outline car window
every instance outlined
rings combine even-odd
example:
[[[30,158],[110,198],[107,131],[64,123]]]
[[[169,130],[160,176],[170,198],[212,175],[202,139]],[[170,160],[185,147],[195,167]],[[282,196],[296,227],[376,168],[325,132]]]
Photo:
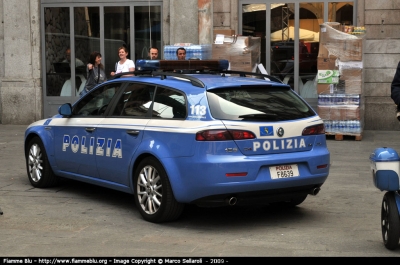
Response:
[[[124,90],[123,94],[118,101],[112,115],[114,116],[137,117],[145,117],[150,115],[149,110],[152,102],[152,98],[155,90],[155,86],[141,83],[130,83]]]
[[[97,88],[89,93],[80,101],[75,105],[72,111],[73,115],[88,116],[99,116],[103,115],[108,106],[109,103],[116,93],[122,84],[123,83],[113,83]]]
[[[154,100],[153,111],[158,113],[157,117],[162,118],[173,118],[175,119],[186,118],[187,111],[186,110],[186,99],[183,93],[178,91],[167,88],[158,87],[156,93]]]
[[[212,116],[217,119],[236,120],[251,120],[278,121],[291,120],[309,117],[316,115],[314,111],[296,94],[289,88],[276,88],[265,86],[250,86],[252,87],[228,88],[211,90],[206,93],[209,101],[209,105]]]

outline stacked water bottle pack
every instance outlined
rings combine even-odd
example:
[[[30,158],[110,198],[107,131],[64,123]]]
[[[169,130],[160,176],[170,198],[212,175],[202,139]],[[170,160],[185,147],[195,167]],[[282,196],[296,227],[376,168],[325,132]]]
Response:
[[[362,109],[361,94],[328,93],[322,93],[318,95],[318,110],[319,116],[324,120],[325,128],[325,132],[333,134],[342,134],[357,135],[362,133],[363,123],[362,118],[363,107]]]
[[[328,133],[352,135],[353,134],[361,134],[362,132],[362,125],[360,120],[324,120],[325,130]]]
[[[197,45],[192,44],[187,46],[172,45],[168,45],[164,46],[164,60],[177,60],[176,52],[178,48],[182,47],[185,48],[186,52],[186,59],[194,59],[207,60],[211,59],[212,51],[212,46],[211,44],[207,44]]]
[[[320,25],[320,44],[317,63],[318,73],[318,82],[317,86],[318,102],[318,114],[324,121],[326,134],[334,134],[336,140],[341,140],[343,135],[354,135],[356,140],[361,140],[364,120],[363,79],[363,59],[364,35],[357,34],[357,37],[346,32],[339,31],[340,23],[334,22],[326,22]]]
[[[355,105],[359,106],[360,104],[360,94],[343,94],[339,93],[327,94],[322,94],[322,93],[318,95],[318,105],[326,106],[327,105]]]

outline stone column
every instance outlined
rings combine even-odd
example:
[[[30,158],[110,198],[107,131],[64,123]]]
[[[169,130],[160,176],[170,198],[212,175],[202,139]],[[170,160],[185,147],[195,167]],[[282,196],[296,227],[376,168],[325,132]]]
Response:
[[[1,124],[28,124],[41,118],[42,114],[42,88],[40,76],[40,39],[39,0],[2,0],[3,9],[4,45],[4,59],[1,63],[4,67],[4,76],[1,76],[0,98],[2,110],[1,113]]]
[[[172,45],[175,43],[188,43],[199,44],[199,33],[198,10],[198,0],[174,0],[170,2],[170,41],[165,45]]]

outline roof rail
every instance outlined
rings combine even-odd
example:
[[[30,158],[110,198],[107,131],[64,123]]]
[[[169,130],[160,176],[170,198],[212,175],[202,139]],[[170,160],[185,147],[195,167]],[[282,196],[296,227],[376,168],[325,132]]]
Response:
[[[195,77],[187,75],[184,74],[189,72],[187,72],[182,71],[181,73],[173,72],[154,71],[152,70],[141,70],[139,71],[124,72],[122,73],[116,74],[109,80],[116,79],[117,79],[128,74],[133,74],[136,76],[144,75],[151,76],[160,76],[162,80],[166,78],[166,76],[171,76],[180,78],[185,79],[190,81],[192,85],[203,88],[205,87],[205,85],[202,81]]]
[[[241,71],[236,71],[221,69],[223,70],[201,70],[203,71],[195,70],[176,70],[173,72],[166,71],[148,70],[141,70],[137,71],[120,73],[115,75],[110,79],[115,79],[119,78],[128,74],[132,74],[136,76],[144,75],[151,76],[160,76],[162,80],[169,76],[176,77],[190,81],[192,85],[201,88],[205,88],[205,84],[199,79],[193,76],[187,74],[195,73],[198,74],[204,73],[213,74],[222,74],[223,77],[227,74],[237,74],[242,77],[252,76],[256,76],[264,78],[268,78],[269,80],[284,84],[279,78],[272,76],[264,74],[251,72]]]
[[[189,75],[181,74],[183,73],[169,72],[156,71],[152,73],[155,77],[157,75],[161,76],[162,81],[167,76],[171,76],[189,80],[190,81],[192,85],[203,88],[205,88],[205,84],[202,81],[195,77]]]
[[[126,75],[134,74],[135,76],[144,75],[151,75],[153,71],[151,70],[142,70],[138,71],[134,70],[136,71],[125,72],[116,74],[110,78],[110,80],[119,78]]]
[[[223,70],[219,71],[216,72],[226,75],[224,74],[238,74],[242,77],[251,76],[257,76],[267,78],[271,80],[279,83],[283,83],[279,78],[272,76],[260,73],[249,72],[241,71]]]

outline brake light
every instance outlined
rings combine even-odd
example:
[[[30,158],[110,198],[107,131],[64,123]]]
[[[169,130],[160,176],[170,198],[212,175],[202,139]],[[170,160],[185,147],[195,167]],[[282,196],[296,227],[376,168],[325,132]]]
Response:
[[[303,136],[308,135],[312,135],[325,134],[325,129],[324,124],[317,124],[319,125],[315,125],[308,127],[305,128],[302,133]]]
[[[219,141],[234,140],[238,140],[253,139],[257,137],[253,133],[249,131],[237,130],[204,130],[206,131],[201,131],[196,133],[196,140],[199,141]]]

